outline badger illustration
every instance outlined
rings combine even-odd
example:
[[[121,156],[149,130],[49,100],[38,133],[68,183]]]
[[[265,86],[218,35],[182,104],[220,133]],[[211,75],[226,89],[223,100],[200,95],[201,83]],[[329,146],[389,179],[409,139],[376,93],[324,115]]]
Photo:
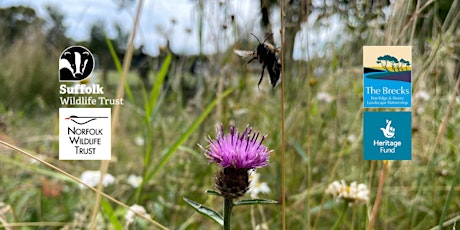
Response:
[[[71,46],[65,50],[61,55],[59,62],[59,81],[78,81],[82,80],[86,78],[90,75],[94,68],[94,58],[90,51],[84,47],[80,46]]]

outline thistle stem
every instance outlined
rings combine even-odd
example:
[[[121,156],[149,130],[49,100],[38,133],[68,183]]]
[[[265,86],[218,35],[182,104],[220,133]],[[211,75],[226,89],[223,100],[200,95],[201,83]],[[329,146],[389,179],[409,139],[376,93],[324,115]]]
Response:
[[[233,199],[228,198],[224,198],[224,230],[230,230],[231,220],[231,214],[233,206],[234,206]]]

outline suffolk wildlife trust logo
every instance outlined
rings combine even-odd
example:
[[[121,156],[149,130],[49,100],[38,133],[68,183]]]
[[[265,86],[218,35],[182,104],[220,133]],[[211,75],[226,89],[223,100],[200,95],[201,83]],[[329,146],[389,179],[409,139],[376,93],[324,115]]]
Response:
[[[111,108],[59,108],[59,160],[111,160]]]
[[[364,160],[411,160],[411,152],[412,148],[411,141],[412,130],[411,117],[411,112],[364,112],[363,132],[364,152]]]
[[[78,82],[85,79],[89,77],[93,70],[95,65],[94,58],[93,54],[86,48],[82,46],[72,46],[65,49],[62,53],[60,57],[59,64],[59,81],[64,82]]]
[[[104,96],[104,87],[101,86],[93,76],[93,72],[95,65],[95,60],[93,54],[86,48],[82,46],[70,46],[63,51],[59,60],[59,81],[62,82],[59,87],[60,100],[61,106],[102,106],[123,105],[123,98],[108,98]],[[72,83],[74,84],[69,84],[68,82]]]
[[[363,46],[363,65],[364,71],[363,80],[364,86],[363,90],[364,108],[411,108],[411,97],[412,93],[411,86],[411,71],[412,67],[411,52],[411,46]]]

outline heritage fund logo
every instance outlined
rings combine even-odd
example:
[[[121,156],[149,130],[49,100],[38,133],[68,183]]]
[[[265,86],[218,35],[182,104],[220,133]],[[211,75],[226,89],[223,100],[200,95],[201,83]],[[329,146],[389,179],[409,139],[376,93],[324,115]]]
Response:
[[[364,145],[364,160],[411,160],[411,152],[412,148],[411,141],[411,112],[364,112],[364,135],[363,139]]]
[[[111,108],[59,108],[59,160],[111,160]]]
[[[386,124],[387,124],[385,128],[380,128],[383,134],[386,138],[390,138],[394,137],[395,132],[395,128],[391,126],[391,122],[393,121],[390,120],[386,120]]]

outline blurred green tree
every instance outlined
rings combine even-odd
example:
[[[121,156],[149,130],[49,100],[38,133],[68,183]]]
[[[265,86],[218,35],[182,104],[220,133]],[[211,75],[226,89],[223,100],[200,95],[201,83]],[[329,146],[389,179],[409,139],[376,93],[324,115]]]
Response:
[[[52,47],[55,51],[60,52],[72,44],[71,38],[66,37],[65,32],[67,28],[64,24],[64,16],[56,7],[52,6],[47,6],[46,8],[48,15],[51,20],[51,27],[47,30],[46,41],[48,47]]]
[[[35,10],[24,6],[14,6],[0,9],[0,51],[3,55],[0,61],[0,84],[2,88],[0,95],[1,106],[10,109],[27,110],[37,112],[41,109],[44,110],[57,107],[59,98],[56,94],[58,87],[58,71],[57,66],[59,55],[62,50],[51,50],[47,48],[56,46],[50,41],[68,41],[64,34],[65,28],[55,29],[62,27],[63,17],[57,10],[51,8],[47,13],[51,13],[52,23],[51,30],[54,36],[48,37],[45,20],[37,16]]]
[[[44,20],[38,17],[34,9],[28,7],[22,6],[13,6],[6,8],[0,8],[0,39],[4,45],[8,46],[15,41],[15,40],[28,34],[29,32],[37,27],[42,27],[44,23]]]
[[[108,70],[115,68],[114,62],[107,45],[106,40],[107,34],[104,25],[102,21],[98,21],[91,26],[90,31],[90,38],[88,44],[88,49],[96,56],[97,60],[97,66],[101,69],[102,73],[102,80],[103,84],[108,85]],[[125,48],[125,45],[129,35],[122,30],[120,25],[115,25],[115,29],[117,30],[117,36],[113,39],[109,38],[117,53],[119,58],[123,57],[122,56],[122,52]]]

